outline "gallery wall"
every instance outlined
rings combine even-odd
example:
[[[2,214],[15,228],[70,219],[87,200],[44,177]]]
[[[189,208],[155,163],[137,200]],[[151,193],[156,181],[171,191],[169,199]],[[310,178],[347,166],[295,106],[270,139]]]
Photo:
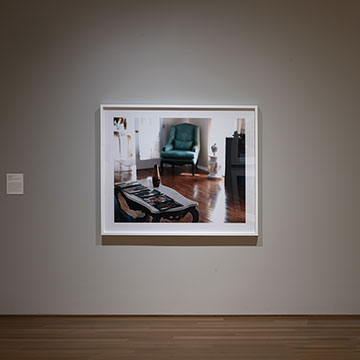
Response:
[[[359,261],[360,247],[358,224],[360,192],[359,188],[360,78],[360,3],[355,0],[306,1],[264,0],[216,1],[18,1],[2,0],[0,22],[2,47],[0,99],[0,314],[181,314],[200,313],[213,314],[360,313]],[[100,246],[99,235],[99,108],[100,103],[195,104],[258,104],[260,111],[260,238],[257,246]],[[5,173],[24,172],[24,196],[6,196]]]

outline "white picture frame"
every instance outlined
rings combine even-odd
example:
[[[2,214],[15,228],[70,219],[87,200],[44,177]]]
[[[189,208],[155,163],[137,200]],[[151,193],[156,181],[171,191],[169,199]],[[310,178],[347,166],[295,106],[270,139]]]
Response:
[[[101,236],[108,236],[234,236],[258,236],[258,214],[259,210],[258,191],[258,105],[173,105],[121,104],[100,104],[100,167],[101,205]],[[112,144],[114,140],[114,126],[119,126],[119,119],[127,119],[128,126],[127,131],[137,119],[149,119],[184,119],[189,122],[196,121],[200,119],[208,119],[220,129],[235,123],[239,124],[242,120],[246,130],[246,146],[244,170],[245,174],[244,198],[246,199],[245,218],[244,222],[224,222],[216,220],[204,222],[182,222],[166,220],[168,222],[153,222],[147,217],[147,222],[116,222],[114,216],[114,186],[120,186],[114,179],[114,173],[124,174],[121,170],[116,172],[116,160],[117,152]],[[226,146],[225,141],[232,141],[224,139],[224,144],[220,144],[222,172],[226,166],[224,156]],[[206,148],[201,150],[205,152],[209,151],[210,142]],[[233,134],[228,132],[225,137],[230,139]],[[220,175],[220,182],[225,180],[226,176]],[[130,151],[132,157],[135,150]],[[199,199],[195,199],[200,207]],[[132,173],[137,172],[136,166]],[[234,130],[241,130],[235,126]],[[148,184],[152,183],[147,178]],[[128,168],[133,169],[130,164]]]

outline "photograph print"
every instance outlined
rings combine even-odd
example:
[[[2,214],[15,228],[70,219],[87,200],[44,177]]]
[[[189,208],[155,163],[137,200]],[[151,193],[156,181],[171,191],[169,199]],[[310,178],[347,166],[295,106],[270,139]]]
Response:
[[[158,235],[167,234],[182,235],[257,235],[257,106],[194,106],[188,107],[132,105],[102,105],[101,109],[102,229],[102,235],[126,234],[143,235]]]

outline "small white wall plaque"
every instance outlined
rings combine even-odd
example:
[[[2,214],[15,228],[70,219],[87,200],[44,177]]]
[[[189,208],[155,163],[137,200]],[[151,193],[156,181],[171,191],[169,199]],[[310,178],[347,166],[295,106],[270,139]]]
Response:
[[[7,194],[12,195],[20,195],[24,194],[24,175],[21,173],[8,173],[7,176]]]

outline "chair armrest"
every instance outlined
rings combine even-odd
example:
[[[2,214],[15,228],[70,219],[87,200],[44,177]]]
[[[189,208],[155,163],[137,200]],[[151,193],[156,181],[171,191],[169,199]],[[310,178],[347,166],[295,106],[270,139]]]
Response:
[[[163,149],[163,151],[170,151],[174,149],[174,148],[173,144],[168,143]]]

